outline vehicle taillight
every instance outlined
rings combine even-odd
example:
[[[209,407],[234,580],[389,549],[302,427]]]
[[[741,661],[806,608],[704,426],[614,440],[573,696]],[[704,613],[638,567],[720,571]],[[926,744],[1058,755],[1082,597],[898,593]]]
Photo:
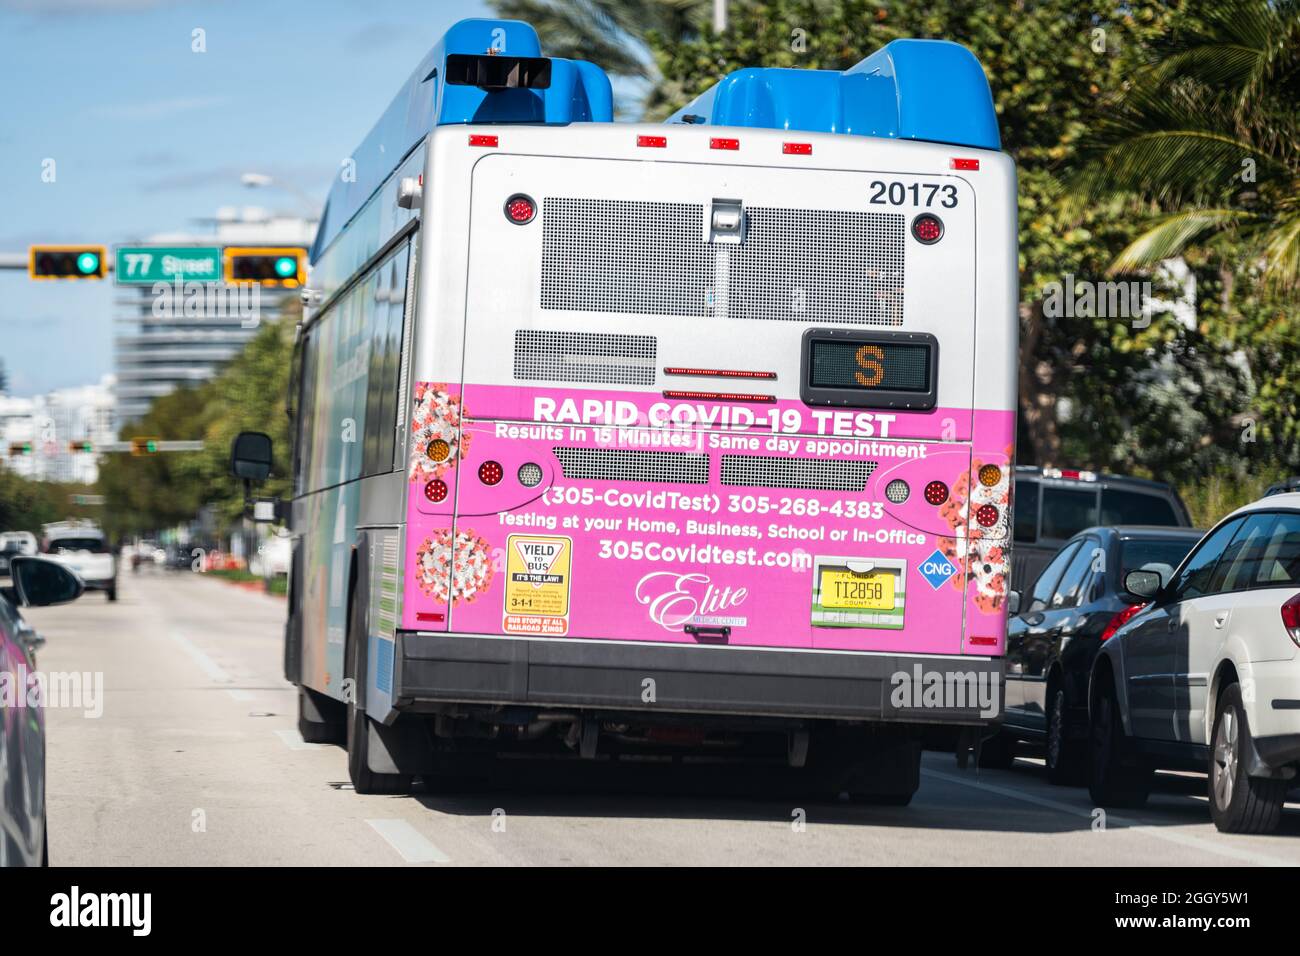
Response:
[[[785,142],[783,145],[783,153],[789,155],[812,155],[812,143]]]
[[[528,196],[521,194],[514,194],[506,201],[504,209],[508,219],[515,224],[523,225],[531,221],[535,217],[536,209],[534,201]]]
[[[517,477],[521,485],[531,488],[537,486],[543,480],[543,472],[540,466],[535,463],[529,463],[521,464],[517,472]]]
[[[1294,643],[1300,646],[1300,592],[1282,604],[1281,609],[1282,621]]]
[[[979,525],[986,527],[990,527],[996,524],[999,518],[999,509],[995,506],[990,504],[986,504],[979,507],[976,511],[976,519]]]
[[[943,234],[943,225],[939,217],[930,213],[923,213],[915,218],[912,223],[911,230],[915,239],[922,244],[932,244],[940,240]]]
[[[739,140],[735,138],[727,138],[715,137],[710,139],[710,148],[722,150],[739,150]]]
[[[926,502],[934,506],[941,505],[948,500],[949,492],[948,486],[941,481],[936,480],[930,482],[925,486],[923,494]]]
[[[448,492],[448,486],[443,480],[434,478],[425,485],[424,492],[426,499],[434,503],[439,503],[446,499]]]
[[[905,503],[910,494],[910,489],[907,483],[901,479],[894,479],[887,484],[885,491],[886,498],[892,503],[899,504]]]
[[[1100,639],[1104,642],[1110,638],[1126,623],[1144,607],[1146,603],[1140,603],[1129,606],[1122,610],[1113,617],[1102,632]]]
[[[497,147],[500,141],[496,135],[478,134],[471,134],[468,140],[469,146],[490,147]]]
[[[502,480],[504,473],[500,464],[494,461],[485,461],[479,467],[478,472],[478,476],[481,482],[486,485],[491,486],[495,485]]]
[[[638,147],[661,148],[665,148],[667,144],[666,136],[648,135],[638,135],[636,144]]]

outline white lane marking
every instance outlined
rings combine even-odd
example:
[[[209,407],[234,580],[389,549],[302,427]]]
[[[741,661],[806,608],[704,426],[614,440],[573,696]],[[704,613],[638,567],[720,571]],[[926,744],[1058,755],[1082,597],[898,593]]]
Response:
[[[408,863],[422,863],[426,862],[447,863],[451,860],[406,821],[398,819],[368,819],[364,821],[373,828]]]
[[[236,701],[244,702],[251,701],[256,697],[251,691],[239,689],[231,689],[226,692]]]
[[[305,742],[297,729],[280,729],[273,732],[290,750],[336,749],[327,744],[317,744]]]
[[[1168,842],[1203,851],[1264,866],[1294,866],[1293,862],[1250,851],[1223,845],[1184,833],[1174,832],[1170,828],[1141,824],[1130,818],[1107,811],[1107,821],[1121,825],[1126,829],[1161,839]],[[982,783],[927,769],[921,769],[922,775],[976,789],[1007,798],[1019,800],[1071,815],[1092,819],[1092,809],[1080,807],[1007,788]]]
[[[228,683],[232,682],[230,675],[206,654],[182,635],[176,632],[171,632],[170,637],[199,667],[209,679],[215,682]]]

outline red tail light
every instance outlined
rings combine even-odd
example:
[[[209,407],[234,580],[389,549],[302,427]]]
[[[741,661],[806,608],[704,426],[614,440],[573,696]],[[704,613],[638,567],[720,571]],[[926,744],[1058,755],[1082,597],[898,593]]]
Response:
[[[928,483],[925,487],[923,493],[925,500],[930,504],[934,506],[942,505],[949,498],[949,488],[944,482],[936,480]]]
[[[468,141],[470,146],[489,147],[497,147],[500,141],[496,135],[474,134],[470,134]]]
[[[812,147],[811,143],[784,142],[783,145],[783,153],[789,155],[812,155]]]
[[[522,194],[514,194],[507,199],[504,208],[507,218],[515,224],[524,225],[531,221],[536,213],[536,204],[529,196]]]
[[[637,147],[665,148],[667,144],[666,136],[646,135],[639,135],[637,138]]]
[[[494,461],[486,461],[479,466],[478,473],[478,477],[482,483],[489,486],[493,486],[497,484],[502,480],[504,473],[501,465]]]
[[[734,138],[723,138],[715,137],[710,139],[710,148],[724,150],[739,150],[739,140]]]
[[[950,161],[950,168],[957,170],[979,170],[980,166],[979,159],[965,158],[952,158]]]
[[[1107,625],[1103,631],[1100,638],[1103,642],[1108,640],[1126,623],[1144,607],[1146,603],[1139,603],[1127,607],[1115,615]]]
[[[1281,607],[1281,615],[1283,623],[1294,643],[1300,646],[1300,592],[1284,602]]]
[[[448,494],[448,486],[443,480],[435,478],[431,480],[425,485],[424,492],[426,499],[434,503],[440,503],[445,500]]]
[[[996,506],[990,504],[986,504],[979,507],[976,511],[976,519],[979,525],[986,527],[990,527],[994,525],[998,522],[1000,514]]]

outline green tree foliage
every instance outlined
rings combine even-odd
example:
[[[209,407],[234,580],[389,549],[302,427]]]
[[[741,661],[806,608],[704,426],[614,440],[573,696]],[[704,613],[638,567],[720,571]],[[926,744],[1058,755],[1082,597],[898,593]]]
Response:
[[[1223,275],[1216,261],[1189,252],[1187,259],[1196,283],[1196,320],[1190,327],[1161,312],[1149,324],[1082,311],[1067,317],[1043,308],[1051,283],[1106,280],[1113,264],[1130,248],[1156,206],[1130,183],[1078,199],[1085,172],[1097,161],[1099,141],[1152,63],[1172,55],[1169,37],[1179,38],[1189,63],[1206,23],[1229,21],[1234,4],[1197,0],[1110,2],[1103,0],[956,0],[942,4],[916,0],[731,0],[729,30],[715,36],[704,21],[674,32],[646,19],[621,21],[621,36],[639,38],[651,51],[660,76],[647,102],[647,119],[661,118],[733,70],[754,65],[842,70],[896,37],[941,38],[963,43],[980,59],[990,79],[1005,150],[1015,158],[1019,173],[1021,338],[1019,459],[1023,462],[1083,466],[1189,482],[1215,468],[1241,467],[1241,436],[1250,419],[1252,396],[1281,395],[1290,372],[1271,368],[1265,356],[1243,356],[1242,343],[1229,332],[1252,277]],[[1290,28],[1239,69],[1256,88],[1290,72],[1278,50],[1296,41]],[[1260,310],[1259,322],[1281,343],[1294,324],[1284,322],[1275,305]],[[1276,467],[1277,444],[1254,447],[1257,467]],[[1274,100],[1290,99],[1293,118],[1295,97],[1279,84]],[[1160,77],[1167,83],[1180,67],[1172,62]],[[551,0],[550,6],[575,9],[582,5]],[[1300,470],[1300,460],[1289,450],[1284,459]],[[1166,294],[1158,274],[1145,277]],[[570,42],[573,53],[594,48]]]
[[[121,453],[108,456],[101,466],[99,486],[106,498],[105,521],[114,533],[145,532],[191,521],[201,507],[212,506],[220,526],[231,524],[243,511],[243,486],[228,474],[230,443],[240,430],[266,431],[273,439],[275,456],[272,479],[255,489],[258,495],[287,495],[289,488],[290,429],[285,409],[295,326],[301,313],[298,305],[286,306],[280,319],[266,323],[243,351],[212,380],[194,389],[181,389],[156,401],[142,420],[125,428],[122,439],[137,435],[173,440],[203,439],[204,451],[191,453],[166,453],[136,457]]]

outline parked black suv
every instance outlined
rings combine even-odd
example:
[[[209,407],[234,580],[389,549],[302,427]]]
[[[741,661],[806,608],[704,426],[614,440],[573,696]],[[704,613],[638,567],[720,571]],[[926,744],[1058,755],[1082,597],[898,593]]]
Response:
[[[1013,503],[1014,538],[1011,589],[1025,592],[1065,542],[1081,530],[1094,526],[1135,525],[1191,527],[1189,513],[1175,491],[1165,483],[1129,477],[1106,475],[1087,471],[1019,466],[1015,470],[1015,483]]]

